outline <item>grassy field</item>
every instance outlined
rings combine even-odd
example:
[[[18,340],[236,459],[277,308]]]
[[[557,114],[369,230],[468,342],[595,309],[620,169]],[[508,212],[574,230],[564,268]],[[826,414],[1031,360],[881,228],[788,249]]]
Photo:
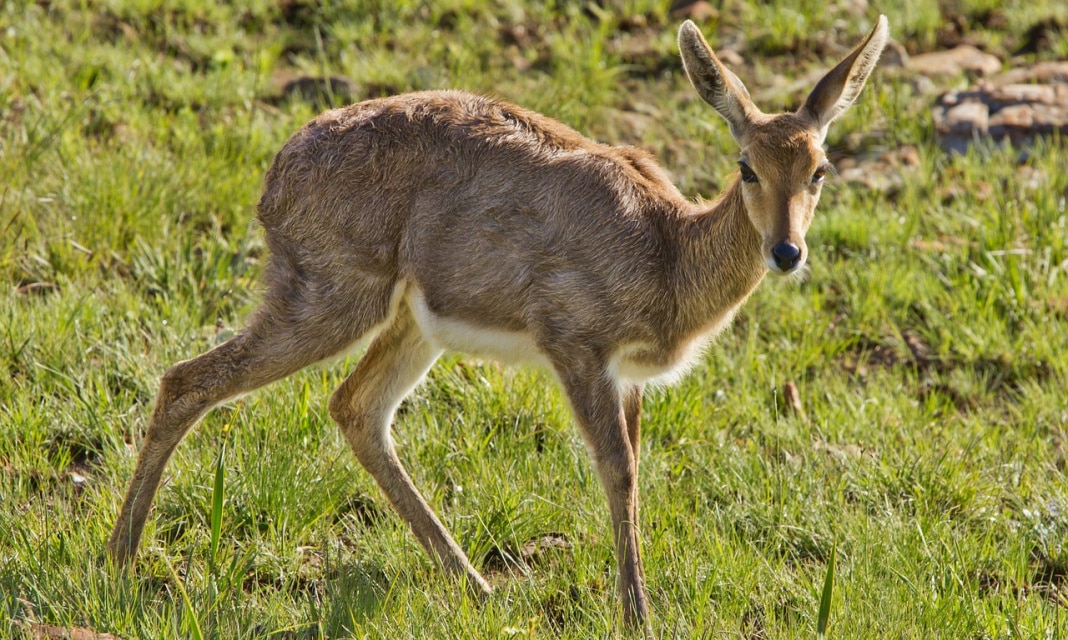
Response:
[[[327,414],[326,401],[356,357],[306,371],[208,415],[177,452],[157,500],[135,572],[110,569],[102,555],[163,370],[228,338],[254,306],[265,247],[253,215],[264,171],[288,135],[326,104],[408,90],[453,87],[492,94],[546,113],[601,141],[639,145],[655,153],[687,194],[714,197],[733,172],[737,151],[725,125],[686,85],[673,43],[678,22],[664,2],[395,1],[214,3],[206,0],[12,1],[0,6],[0,637],[38,637],[48,624],[136,638],[597,638],[622,636],[605,499],[562,399],[545,374],[457,357],[444,358],[399,413],[395,438],[417,484],[498,591],[481,606],[438,571],[356,461]],[[1068,623],[1068,148],[1054,139],[1029,150],[977,149],[952,157],[939,150],[928,110],[934,98],[901,69],[877,70],[857,107],[834,124],[827,144],[841,155],[913,147],[916,163],[889,192],[831,180],[809,236],[812,269],[803,280],[768,279],[692,375],[675,387],[649,393],[644,412],[641,525],[654,625],[658,637],[813,638],[828,562],[836,560],[828,636],[843,638],[1065,638]],[[715,48],[745,35],[743,77],[765,111],[793,107],[808,89],[793,82],[830,63],[886,12],[893,35],[913,53],[937,47],[952,20],[1007,64],[1034,24],[1052,23],[1046,44],[1016,62],[1068,58],[1068,9],[1057,0],[927,2],[843,3],[781,0],[768,3],[725,2],[700,24]],[[356,83],[311,101],[283,93],[287,80],[336,74]],[[786,410],[782,391],[789,380],[799,391],[805,416]]]

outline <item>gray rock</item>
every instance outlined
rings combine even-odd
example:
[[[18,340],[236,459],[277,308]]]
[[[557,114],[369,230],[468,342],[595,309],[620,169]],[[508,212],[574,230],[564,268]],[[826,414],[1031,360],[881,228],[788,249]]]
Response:
[[[903,68],[909,66],[910,57],[905,48],[901,43],[895,40],[889,40],[879,61],[879,66],[883,68]]]
[[[928,76],[955,76],[967,73],[980,76],[992,75],[1001,70],[1001,61],[995,56],[985,53],[970,45],[961,45],[949,50],[918,54],[910,58],[907,63],[908,68],[918,73]]]
[[[989,108],[987,104],[979,101],[967,101],[948,107],[944,115],[944,123],[942,129],[951,134],[986,134],[988,129]]]
[[[1012,69],[994,78],[995,82],[1002,85],[1028,83],[1053,83],[1068,84],[1068,61],[1044,61],[1032,66]]]
[[[1008,142],[1015,146],[1027,146],[1038,137],[1052,135],[1057,132],[1068,136],[1068,75],[1061,81],[1054,72],[1058,68],[1044,63],[1030,68],[1013,70],[996,78],[994,82],[984,82],[967,91],[949,91],[939,96],[932,112],[943,149],[963,152],[972,144],[985,138],[997,143]],[[1036,77],[1053,78],[1053,84],[1019,84],[1011,81]]]

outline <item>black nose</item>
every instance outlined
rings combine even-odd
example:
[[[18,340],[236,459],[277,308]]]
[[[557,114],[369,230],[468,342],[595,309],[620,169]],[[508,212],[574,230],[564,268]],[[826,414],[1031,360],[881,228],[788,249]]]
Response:
[[[772,255],[776,265],[784,271],[789,271],[793,269],[798,265],[801,256],[801,252],[800,248],[791,242],[784,241],[777,244],[772,250]]]

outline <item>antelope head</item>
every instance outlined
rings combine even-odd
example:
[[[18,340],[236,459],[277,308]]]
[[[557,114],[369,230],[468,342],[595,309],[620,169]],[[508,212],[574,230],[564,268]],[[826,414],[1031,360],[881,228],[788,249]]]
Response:
[[[687,20],[679,30],[679,45],[686,73],[698,94],[724,118],[741,149],[739,163],[742,197],[751,223],[762,238],[762,257],[769,270],[783,274],[795,272],[803,266],[807,257],[805,235],[810,225],[826,174],[832,170],[822,146],[829,124],[853,104],[874,68],[888,39],[888,28],[885,16],[880,16],[875,26],[856,48],[820,80],[800,108],[794,113],[765,114],[755,106],[746,87],[716,56],[694,23]]]

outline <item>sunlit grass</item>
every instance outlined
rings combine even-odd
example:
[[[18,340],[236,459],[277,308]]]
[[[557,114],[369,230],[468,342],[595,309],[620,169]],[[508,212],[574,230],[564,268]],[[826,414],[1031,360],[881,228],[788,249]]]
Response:
[[[128,638],[194,637],[585,638],[621,635],[606,503],[564,401],[544,373],[449,356],[400,410],[394,437],[415,481],[498,591],[482,606],[437,569],[358,464],[327,414],[326,403],[359,354],[305,372],[209,414],[179,449],[166,474],[134,572],[106,565],[102,550],[128,481],[158,379],[167,366],[225,341],[254,307],[265,246],[253,218],[262,178],[274,152],[318,107],[279,96],[283,80],[306,74],[348,76],[366,93],[452,87],[486,92],[547,113],[599,139],[640,145],[656,153],[687,194],[713,197],[732,171],[737,152],[724,124],[686,86],[673,50],[675,21],[663,3],[535,3],[515,2],[219,3],[168,2],[13,2],[0,7],[0,517],[0,637],[19,637],[33,623],[90,628]],[[641,529],[655,629],[660,637],[811,638],[828,612],[827,637],[1059,637],[1068,634],[1068,400],[1065,395],[1068,355],[1068,153],[1058,140],[1028,150],[980,149],[952,157],[937,149],[925,95],[899,71],[880,69],[857,105],[830,131],[829,147],[847,150],[866,131],[862,149],[915,146],[918,166],[904,169],[901,186],[885,194],[841,182],[829,184],[809,237],[812,269],[802,281],[768,279],[691,377],[648,395],[643,418]],[[933,3],[903,2],[874,7],[859,18],[801,0],[739,6],[701,24],[713,43],[742,32],[752,44],[742,75],[752,90],[771,85],[773,69],[795,78],[831,61],[805,54],[817,31],[847,47],[884,11],[896,37],[923,49],[934,45],[943,18]],[[960,3],[984,43],[1011,49],[1037,20],[1066,18],[1058,2],[994,3]],[[806,417],[786,412],[781,398],[787,380],[799,388]],[[976,18],[991,8],[1004,11],[1006,27],[989,31]],[[524,545],[548,536],[563,543],[522,560]],[[1059,39],[1030,60],[1061,56]]]

